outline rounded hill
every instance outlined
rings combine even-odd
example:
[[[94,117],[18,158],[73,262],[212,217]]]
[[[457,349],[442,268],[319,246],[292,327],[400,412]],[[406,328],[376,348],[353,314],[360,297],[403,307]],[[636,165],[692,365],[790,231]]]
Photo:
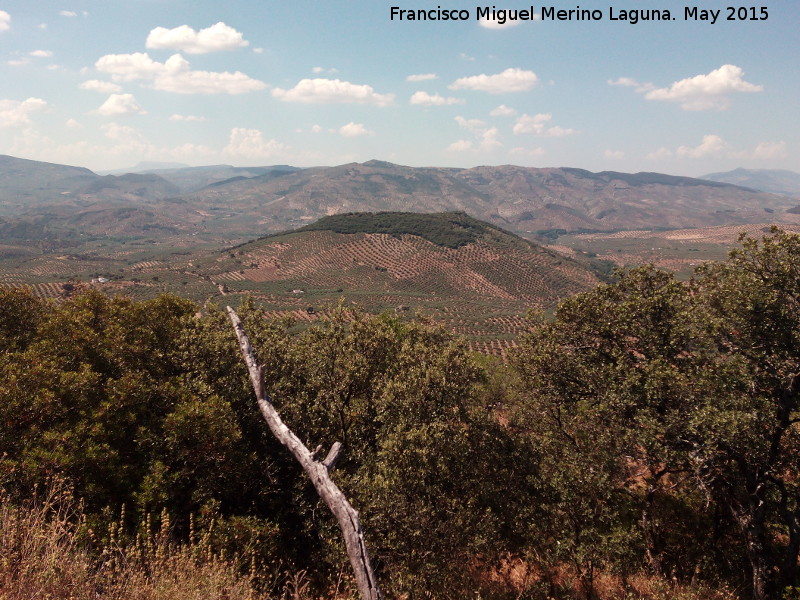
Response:
[[[524,316],[530,309],[546,309],[564,297],[594,287],[599,279],[584,265],[463,213],[354,213],[331,216],[294,231],[270,236],[233,248],[206,264],[208,277],[228,293],[250,293],[279,313],[290,310],[314,314],[342,298],[371,310],[419,311],[447,323],[450,328],[475,340],[509,345],[526,325]]]

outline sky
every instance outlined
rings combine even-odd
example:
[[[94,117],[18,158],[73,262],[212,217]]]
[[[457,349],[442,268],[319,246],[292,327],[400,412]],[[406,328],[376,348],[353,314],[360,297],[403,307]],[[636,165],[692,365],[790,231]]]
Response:
[[[741,167],[800,171],[800,1],[769,2],[702,0],[700,5],[669,0],[587,0],[579,4],[557,0],[532,6],[513,1],[490,5],[428,0],[191,0],[0,0],[0,154],[103,170],[131,167],[142,161],[245,166],[288,164],[301,167],[381,160],[409,166],[466,167],[507,164],[632,172],[647,171],[693,176]],[[518,20],[476,17],[484,7],[516,13]],[[409,20],[407,11],[425,10],[429,20]]]

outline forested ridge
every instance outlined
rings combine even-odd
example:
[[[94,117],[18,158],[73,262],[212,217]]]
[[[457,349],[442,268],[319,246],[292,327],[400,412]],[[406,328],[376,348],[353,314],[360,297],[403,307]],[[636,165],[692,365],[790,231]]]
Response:
[[[359,512],[381,585],[388,598],[486,599],[609,598],[799,598],[798,555],[800,544],[800,237],[775,230],[762,240],[745,239],[725,262],[705,264],[688,283],[647,266],[619,274],[615,282],[563,301],[552,318],[531,314],[529,331],[508,364],[472,355],[461,341],[431,322],[364,313],[344,306],[314,326],[299,332],[290,321],[269,320],[251,301],[237,307],[265,373],[266,387],[283,419],[310,448],[341,441],[345,449],[332,476]],[[261,420],[231,326],[222,309],[166,295],[144,303],[89,291],[54,304],[19,290],[2,289],[0,303],[0,598],[222,598],[350,598],[353,594],[337,527],[299,468]],[[180,574],[202,578],[209,587],[193,596]],[[163,577],[173,582],[169,592],[146,592]],[[31,543],[47,534],[54,542],[50,550]]]

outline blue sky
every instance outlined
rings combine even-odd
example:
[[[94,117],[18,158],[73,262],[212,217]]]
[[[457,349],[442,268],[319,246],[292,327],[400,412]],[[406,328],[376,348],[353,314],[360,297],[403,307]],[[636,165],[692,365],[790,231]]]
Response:
[[[103,170],[133,166],[140,161],[248,165],[332,165],[375,158],[407,165],[469,167],[479,165],[570,166],[593,170],[646,171],[696,175],[739,167],[800,169],[800,41],[800,3],[788,0],[768,4],[740,1],[748,17],[766,7],[768,19],[727,21],[729,2],[678,3],[673,0],[556,1],[542,4],[495,3],[496,9],[527,10],[540,17],[543,8],[600,10],[601,20],[528,20],[504,27],[475,19],[478,4],[360,0],[297,0],[291,3],[268,0],[62,0],[0,0],[0,153]],[[390,7],[405,9],[459,9],[469,14],[467,21],[391,21]],[[630,10],[669,10],[675,20],[632,23],[609,18]],[[684,20],[684,5],[720,13],[717,22]]]

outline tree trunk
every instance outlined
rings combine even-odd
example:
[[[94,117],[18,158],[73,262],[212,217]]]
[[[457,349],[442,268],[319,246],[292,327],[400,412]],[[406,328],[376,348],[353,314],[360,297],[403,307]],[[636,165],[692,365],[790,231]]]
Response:
[[[334,514],[339,524],[343,535],[347,553],[355,574],[357,584],[362,600],[382,600],[382,596],[370,562],[357,511],[350,504],[345,496],[329,476],[339,455],[342,447],[338,441],[334,443],[326,458],[320,461],[284,423],[275,409],[264,385],[263,368],[258,365],[251,346],[240,320],[231,307],[226,307],[234,327],[256,396],[259,409],[275,437],[288,448],[310,478],[317,492]]]

